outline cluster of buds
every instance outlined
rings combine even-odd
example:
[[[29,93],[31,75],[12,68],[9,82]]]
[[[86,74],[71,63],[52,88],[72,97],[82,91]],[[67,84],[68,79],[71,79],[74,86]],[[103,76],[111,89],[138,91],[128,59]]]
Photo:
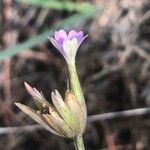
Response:
[[[70,138],[74,138],[81,135],[83,133],[85,126],[82,125],[84,119],[83,117],[82,110],[76,98],[69,89],[66,92],[65,96],[65,100],[63,100],[61,96],[57,90],[53,91],[51,94],[51,98],[53,102],[54,106],[51,105],[45,98],[41,92],[40,92],[35,88],[33,88],[26,83],[25,82],[25,86],[28,92],[34,99],[36,102],[38,111],[19,103],[15,103],[16,107],[17,106],[24,112],[41,125],[46,129],[55,134],[60,136]]]

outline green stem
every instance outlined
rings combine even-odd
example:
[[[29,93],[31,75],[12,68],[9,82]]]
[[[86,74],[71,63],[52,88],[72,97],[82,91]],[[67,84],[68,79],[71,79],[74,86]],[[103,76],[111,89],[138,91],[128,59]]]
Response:
[[[69,75],[70,79],[71,89],[74,95],[75,95],[78,100],[79,104],[80,104],[85,118],[87,118],[87,113],[85,101],[82,89],[80,83],[80,81],[79,81],[77,73],[75,64],[68,64]]]
[[[75,150],[85,150],[83,139],[82,137],[76,137],[78,138],[74,139],[74,142]]]

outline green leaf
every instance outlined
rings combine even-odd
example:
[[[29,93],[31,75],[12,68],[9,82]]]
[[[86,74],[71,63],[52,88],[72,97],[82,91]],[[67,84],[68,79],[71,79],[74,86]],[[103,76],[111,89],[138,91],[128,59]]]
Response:
[[[20,52],[24,51],[34,46],[44,42],[46,41],[48,36],[53,34],[54,31],[59,28],[70,29],[74,27],[78,24],[78,25],[84,22],[84,20],[85,20],[90,17],[90,16],[94,14],[95,13],[90,13],[92,14],[79,14],[73,15],[57,23],[49,29],[48,29],[44,32],[38,35],[33,37],[22,43],[18,44],[15,45],[2,51],[1,53],[0,51],[0,60],[3,60],[7,58],[15,55]]]
[[[17,1],[33,5],[37,6],[44,7],[57,10],[63,10],[72,11],[76,11],[82,13],[92,12],[95,8],[94,5],[90,4],[91,3],[81,2],[83,3],[71,2],[66,1],[64,2],[65,1],[49,0],[15,0]]]

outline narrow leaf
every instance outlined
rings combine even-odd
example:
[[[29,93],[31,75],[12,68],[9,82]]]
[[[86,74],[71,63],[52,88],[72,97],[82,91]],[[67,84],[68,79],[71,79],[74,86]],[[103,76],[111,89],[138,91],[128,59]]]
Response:
[[[18,53],[26,50],[36,45],[40,45],[39,44],[44,42],[48,39],[45,37],[47,37],[52,34],[53,34],[54,31],[59,28],[69,29],[76,26],[78,23],[78,25],[82,23],[88,18],[92,15],[93,15],[93,13],[91,14],[79,14],[73,15],[57,23],[49,29],[48,29],[44,32],[39,35],[33,37],[22,43],[16,45],[12,47],[6,49],[0,52],[0,61],[12,56],[16,55]]]
[[[84,2],[80,3],[68,1],[64,1],[52,0],[16,0],[16,1],[29,4],[37,6],[49,8],[57,10],[63,10],[72,11],[76,11],[82,13],[87,13],[92,12],[95,8],[95,6],[90,3]]]

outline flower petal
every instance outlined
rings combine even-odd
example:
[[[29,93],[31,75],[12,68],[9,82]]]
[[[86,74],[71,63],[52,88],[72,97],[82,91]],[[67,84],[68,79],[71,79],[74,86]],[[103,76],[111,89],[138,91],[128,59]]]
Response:
[[[58,31],[55,31],[54,36],[55,40],[59,43],[58,44],[62,45],[65,39],[66,41],[67,37],[67,33],[62,29]]]
[[[78,43],[76,38],[71,39],[73,40],[68,40],[64,41],[63,46],[64,51],[66,54],[67,59],[68,63],[75,63],[75,59],[76,53],[78,49]]]
[[[48,38],[50,41],[56,48],[58,50],[61,52],[63,52],[63,50],[61,46],[62,45],[58,45],[60,44],[54,39],[55,38],[49,37]]]
[[[58,44],[58,43],[54,38],[50,37],[48,37],[50,41],[56,48],[64,57],[66,60],[66,55],[64,51],[62,46]]]
[[[49,38],[52,43],[64,57],[66,59],[67,63],[75,63],[75,59],[76,53],[80,45],[87,36],[88,35],[84,36],[83,37],[83,33],[82,31],[78,32],[74,30],[71,30],[68,34],[67,36],[67,33],[63,30],[62,29],[60,30],[55,32],[54,37],[55,38],[49,37]]]
[[[76,30],[71,30],[68,35],[68,40],[71,40],[75,37],[77,40],[79,44],[82,40],[83,38],[83,32],[82,31],[78,32],[74,31]]]
[[[25,113],[28,115],[34,120],[41,125],[46,129],[54,134],[61,136],[60,134],[56,132],[51,128],[46,124],[48,123],[45,123],[45,122],[40,114],[39,114],[34,110],[20,103],[15,103],[15,105],[19,108]]]
[[[87,35],[86,34],[78,44],[78,48],[82,42],[87,38],[88,34]]]

